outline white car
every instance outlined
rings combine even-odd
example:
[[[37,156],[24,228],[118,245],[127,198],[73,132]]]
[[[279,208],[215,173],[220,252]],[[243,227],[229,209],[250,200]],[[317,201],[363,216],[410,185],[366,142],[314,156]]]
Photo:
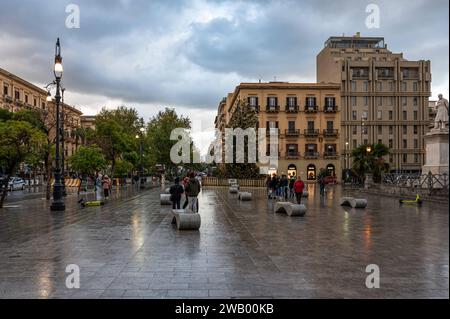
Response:
[[[19,190],[24,190],[25,188],[25,181],[21,178],[15,177],[11,177],[9,181],[9,189],[10,191]]]

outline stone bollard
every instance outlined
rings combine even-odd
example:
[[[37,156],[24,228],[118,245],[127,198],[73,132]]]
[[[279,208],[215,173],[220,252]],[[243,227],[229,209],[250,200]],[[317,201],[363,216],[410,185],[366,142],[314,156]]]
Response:
[[[237,194],[239,190],[237,187],[230,187],[229,189],[229,193],[233,194]]]
[[[305,205],[301,204],[294,204],[290,202],[276,202],[274,206],[274,212],[277,213],[285,213],[289,216],[298,216],[302,217],[305,216],[307,210]]]
[[[343,206],[349,206],[353,208],[365,208],[367,205],[367,200],[365,199],[356,199],[352,197],[342,197],[340,200],[340,205]]]
[[[251,201],[252,199],[252,193],[248,192],[239,192],[238,195],[238,199],[242,201]]]
[[[172,224],[176,224],[178,230],[197,230],[200,228],[201,222],[201,218],[200,214],[196,213],[192,213],[194,212],[187,210],[182,209],[178,210],[172,210]]]
[[[160,194],[160,201],[161,205],[172,205],[172,203],[170,199],[171,194]]]

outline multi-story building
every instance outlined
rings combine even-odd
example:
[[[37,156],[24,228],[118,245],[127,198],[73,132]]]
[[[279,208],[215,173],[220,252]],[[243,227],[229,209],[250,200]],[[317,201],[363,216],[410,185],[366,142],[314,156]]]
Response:
[[[0,101],[0,108],[15,112],[25,108],[29,109],[36,110],[41,114],[44,121],[49,129],[49,136],[50,140],[54,140],[56,133],[55,127],[56,117],[56,107],[54,101],[47,102],[47,91],[5,70],[0,68],[0,86],[2,90],[2,95]],[[62,110],[62,117],[64,121],[65,141],[65,154],[66,158],[70,157],[75,151],[77,146],[71,132],[80,126],[81,122],[80,118],[83,113],[74,107],[64,103]]]
[[[342,121],[341,128],[341,146],[344,152],[348,154],[352,149],[362,144],[381,142],[391,148],[391,155],[387,156],[386,160],[390,165],[391,170],[416,172],[420,171],[425,159],[424,136],[428,130],[429,122],[429,116],[428,99],[430,95],[431,77],[430,61],[409,61],[404,58],[402,53],[393,53],[389,51],[382,37],[361,37],[358,32],[354,37],[331,37],[325,42],[325,46],[317,56],[317,82],[322,83],[330,82],[339,84],[341,88]]]
[[[85,115],[81,116],[81,127],[85,129],[95,129],[95,115]]]
[[[278,149],[279,155],[278,168],[267,173],[299,175],[306,181],[315,182],[319,169],[327,169],[339,180],[341,167],[339,138],[340,134],[340,85],[334,84],[299,83],[277,82],[270,82],[268,83],[242,83],[231,93],[219,103],[218,112],[215,122],[215,127],[221,131],[225,128],[237,106],[238,102],[242,100],[247,101],[249,105],[257,111],[258,119],[258,128],[265,128],[268,133],[271,128],[277,128],[279,133]],[[269,145],[267,145],[267,153],[269,153]]]

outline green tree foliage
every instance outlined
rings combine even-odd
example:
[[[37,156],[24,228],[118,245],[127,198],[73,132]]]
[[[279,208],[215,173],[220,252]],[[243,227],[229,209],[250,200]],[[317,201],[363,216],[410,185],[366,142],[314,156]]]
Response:
[[[260,176],[258,166],[254,163],[248,163],[248,142],[246,138],[244,145],[244,159],[245,163],[236,163],[236,141],[233,141],[233,163],[226,163],[220,166],[218,173],[219,176],[227,178],[259,178]],[[253,128],[256,130],[258,119],[256,111],[250,107],[247,101],[243,100],[238,100],[236,109],[233,113],[227,126],[227,128],[233,128],[231,129],[241,128],[243,131],[249,128]]]
[[[96,146],[82,146],[76,151],[77,152],[68,159],[73,169],[77,171],[82,173],[91,175],[96,173],[105,168],[107,163],[104,157],[100,148]]]
[[[147,131],[144,148],[148,153],[148,157],[145,161],[146,165],[150,165],[151,168],[156,164],[165,164],[166,170],[170,171],[174,169],[177,165],[173,163],[170,158],[170,150],[177,141],[171,141],[170,136],[173,129],[178,128],[190,129],[191,123],[187,117],[179,116],[174,109],[167,108],[163,111],[160,111],[157,115],[151,118],[147,126]]]
[[[362,145],[352,150],[353,165],[352,168],[353,171],[362,183],[366,174],[372,174],[374,182],[380,182],[382,173],[389,171],[389,164],[385,162],[384,157],[390,153],[389,149],[385,144],[379,143],[375,144]],[[370,148],[370,152],[368,152],[368,147]]]
[[[132,163],[126,160],[118,160],[116,164],[115,176],[113,177],[123,177],[127,175],[133,170],[134,166]]]
[[[36,156],[45,140],[45,135],[39,130],[34,127],[29,123],[24,121],[11,120],[1,121],[0,122],[0,165],[6,175],[3,185],[3,191],[0,200],[0,208],[1,208],[7,193],[7,189],[9,177],[13,175],[17,169],[18,165],[31,157]]]

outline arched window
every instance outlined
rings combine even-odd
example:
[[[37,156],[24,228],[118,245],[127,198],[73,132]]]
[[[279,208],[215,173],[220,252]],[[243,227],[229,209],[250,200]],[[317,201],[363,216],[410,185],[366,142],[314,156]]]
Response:
[[[316,180],[316,168],[314,164],[309,164],[307,167],[307,180]]]
[[[288,177],[297,176],[297,170],[296,165],[292,164],[291,163],[288,167],[288,172],[287,170],[288,176]]]

